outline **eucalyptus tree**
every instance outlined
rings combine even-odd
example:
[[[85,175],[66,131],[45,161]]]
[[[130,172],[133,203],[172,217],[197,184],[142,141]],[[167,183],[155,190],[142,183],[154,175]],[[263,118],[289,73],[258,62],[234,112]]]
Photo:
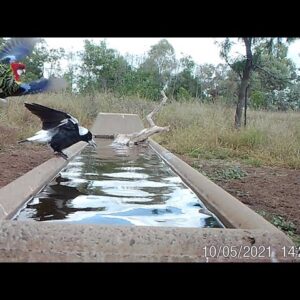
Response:
[[[247,103],[247,94],[251,78],[253,71],[264,73],[268,80],[273,77],[278,81],[283,82],[288,79],[289,81],[292,77],[288,78],[284,77],[280,71],[274,74],[274,65],[284,57],[286,57],[287,51],[287,45],[296,39],[286,38],[284,42],[283,38],[259,38],[245,37],[241,39],[245,47],[245,55],[236,57],[234,58],[230,56],[230,51],[234,43],[232,39],[226,38],[222,44],[221,42],[221,48],[220,55],[224,58],[226,62],[238,75],[240,79],[238,91],[238,96],[234,124],[236,128],[240,128],[241,124],[243,108],[245,107],[245,112],[246,114]],[[265,64],[262,62],[266,62],[266,54],[268,54],[269,60],[269,64]],[[285,47],[282,46],[285,41],[286,43]],[[245,125],[246,123],[246,115],[245,116]]]

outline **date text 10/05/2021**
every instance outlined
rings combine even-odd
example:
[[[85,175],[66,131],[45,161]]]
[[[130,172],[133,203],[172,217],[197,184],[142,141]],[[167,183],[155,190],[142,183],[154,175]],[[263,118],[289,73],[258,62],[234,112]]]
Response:
[[[271,246],[249,246],[241,245],[239,246],[205,246],[201,249],[204,251],[204,256],[208,258],[216,258],[220,257],[227,258],[272,258],[275,254]],[[300,247],[292,246],[288,247],[283,245],[280,250],[282,251],[281,256],[285,258],[300,258]]]

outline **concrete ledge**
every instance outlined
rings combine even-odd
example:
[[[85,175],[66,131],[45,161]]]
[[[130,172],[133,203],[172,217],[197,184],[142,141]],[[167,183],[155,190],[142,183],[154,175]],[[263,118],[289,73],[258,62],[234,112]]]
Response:
[[[134,114],[109,113],[108,113],[99,113],[90,131],[97,137],[111,137],[115,134],[121,133],[126,134],[141,130],[144,128],[143,124],[141,120],[138,115]]]
[[[31,170],[22,176],[5,186],[0,189],[0,220],[9,219],[13,217],[13,216],[24,203],[36,194],[57,175],[57,173],[67,165],[69,160],[79,153],[88,144],[84,142],[80,142],[74,145],[63,151],[68,155],[69,159],[68,161],[61,157],[55,157],[47,161],[35,168]]]
[[[281,232],[274,226],[230,194],[203,175],[169,151],[154,141],[150,139],[150,145],[165,161],[193,190],[210,210],[217,215],[217,216],[227,228],[252,229],[259,229],[277,232]]]
[[[299,260],[286,254],[290,247],[282,240],[282,236],[275,232],[271,235],[266,230],[246,230],[179,228],[124,226],[105,226],[82,224],[35,222],[1,221],[0,226],[0,261],[11,262],[133,262],[294,262]]]

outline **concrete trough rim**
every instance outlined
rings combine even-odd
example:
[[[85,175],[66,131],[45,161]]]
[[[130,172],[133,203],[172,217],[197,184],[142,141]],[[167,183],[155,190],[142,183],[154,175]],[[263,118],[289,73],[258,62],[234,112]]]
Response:
[[[279,232],[283,233],[261,216],[248,207],[236,198],[227,192],[208,178],[193,168],[171,152],[150,138],[149,143],[151,147],[183,180],[200,198],[210,210],[217,215],[227,228],[248,229],[262,229]],[[222,196],[223,203],[212,194],[214,192]],[[209,190],[203,193],[204,187]]]
[[[63,168],[68,164],[71,159],[82,151],[88,144],[84,142],[79,142],[64,150],[64,152],[69,156],[68,161],[61,157],[53,157],[19,177],[0,189],[0,220],[7,220],[12,218],[23,206],[27,202],[35,195],[43,189],[48,183],[52,181]]]
[[[20,222],[0,221],[0,261],[35,262],[159,262],[265,262],[299,262],[298,258],[285,255],[288,246],[278,233],[269,234],[267,230],[245,230],[241,229],[231,230],[222,228],[208,229],[167,227],[98,225],[94,224],[75,224],[36,222],[26,221]]]
[[[126,116],[138,116],[137,114],[125,113],[109,113],[99,112],[98,115],[111,115],[118,116],[122,115],[123,117],[123,115]]]

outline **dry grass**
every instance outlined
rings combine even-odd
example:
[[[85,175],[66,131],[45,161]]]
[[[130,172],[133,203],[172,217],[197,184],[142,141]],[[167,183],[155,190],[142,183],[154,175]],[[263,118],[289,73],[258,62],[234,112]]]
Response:
[[[210,104],[188,103],[174,103],[161,112],[158,121],[161,126],[171,124],[171,132],[155,138],[168,148],[173,151],[180,154],[188,154],[192,156],[208,158],[235,159],[241,159],[251,164],[257,165],[261,164],[282,166],[286,166],[294,168],[300,168],[300,114],[295,112],[273,112],[249,111],[247,128],[243,128],[238,131],[233,128],[234,110],[226,107]]]
[[[270,112],[248,111],[248,127],[237,132],[233,127],[234,109],[215,104],[206,104],[191,102],[180,103],[171,101],[159,114],[156,121],[158,125],[163,126],[170,125],[172,131],[155,136],[156,140],[172,151],[179,154],[187,154],[194,157],[231,159],[242,160],[253,165],[262,165],[285,166],[295,168],[300,168],[300,114],[293,112]],[[17,139],[24,139],[40,129],[40,122],[38,118],[30,113],[24,106],[24,102],[36,102],[54,108],[63,110],[78,118],[83,126],[90,127],[98,112],[112,112],[137,113],[143,118],[152,110],[156,103],[135,97],[118,98],[110,94],[101,94],[94,96],[77,96],[66,94],[41,94],[10,99],[8,107],[0,107],[0,126],[11,129]]]

